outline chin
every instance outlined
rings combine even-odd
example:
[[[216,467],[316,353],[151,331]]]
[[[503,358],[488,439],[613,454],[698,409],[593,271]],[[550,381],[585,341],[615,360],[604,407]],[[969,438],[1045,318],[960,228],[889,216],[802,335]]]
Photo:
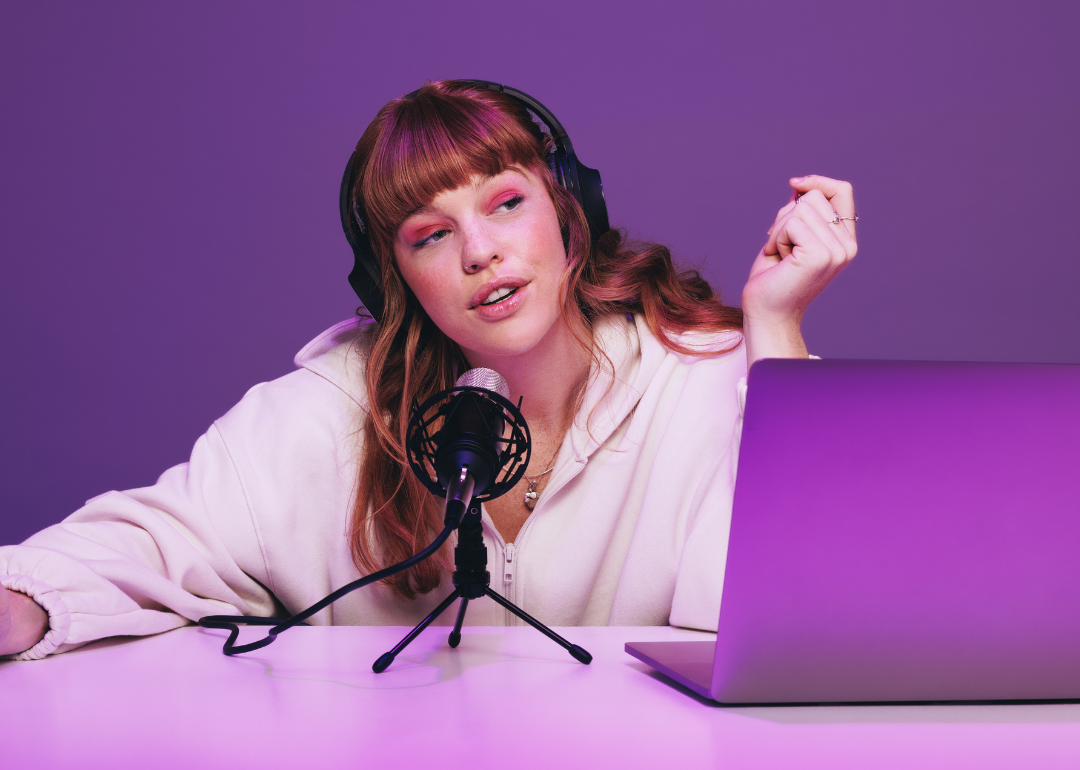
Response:
[[[479,334],[468,335],[469,339],[457,341],[471,363],[473,357],[482,358],[486,360],[502,358],[513,358],[529,354],[552,333],[556,318],[544,323],[537,319],[511,319],[495,325]]]
[[[501,336],[479,340],[473,340],[471,345],[461,346],[467,357],[479,357],[488,360],[498,358],[513,358],[526,355],[533,351],[539,343],[539,339],[519,336],[505,337]]]

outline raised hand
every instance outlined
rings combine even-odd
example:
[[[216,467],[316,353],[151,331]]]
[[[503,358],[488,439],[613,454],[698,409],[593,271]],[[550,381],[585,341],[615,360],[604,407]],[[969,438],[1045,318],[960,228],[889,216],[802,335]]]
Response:
[[[819,176],[808,176],[790,179],[794,193],[790,202],[779,210],[766,243],[755,260],[742,296],[749,363],[764,357],[806,357],[806,349],[801,336],[800,323],[808,305],[856,255],[857,249],[853,192],[850,183]]]

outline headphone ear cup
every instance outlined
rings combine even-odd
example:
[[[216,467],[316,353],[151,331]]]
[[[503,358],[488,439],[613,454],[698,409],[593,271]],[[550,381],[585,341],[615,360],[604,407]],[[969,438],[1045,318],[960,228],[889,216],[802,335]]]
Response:
[[[579,183],[579,200],[582,204],[589,225],[591,238],[594,243],[605,233],[610,229],[610,225],[601,177],[598,170],[588,167],[577,161],[577,175]]]
[[[349,238],[354,254],[354,266],[348,277],[349,282],[367,311],[375,321],[381,322],[384,309],[384,294],[380,277],[377,274],[377,261],[371,248],[370,241],[366,236],[353,230]]]
[[[610,226],[600,173],[595,169],[586,166],[578,160],[572,150],[569,153],[561,145],[547,158],[556,182],[569,191],[582,207],[589,227],[591,240],[594,244],[601,236],[609,230]]]
[[[377,262],[368,236],[358,219],[359,215],[353,195],[353,189],[359,172],[357,155],[354,151],[346,167],[339,191],[339,211],[342,228],[354,255],[354,266],[348,277],[349,282],[367,311],[377,322],[381,322],[384,308],[384,295]]]

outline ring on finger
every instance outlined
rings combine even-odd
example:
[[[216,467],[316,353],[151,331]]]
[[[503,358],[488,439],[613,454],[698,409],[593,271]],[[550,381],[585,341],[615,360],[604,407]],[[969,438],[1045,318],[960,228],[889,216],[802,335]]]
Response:
[[[855,215],[848,217],[841,216],[837,213],[834,212],[834,216],[833,219],[827,221],[827,224],[837,225],[846,220],[857,222],[859,218]]]

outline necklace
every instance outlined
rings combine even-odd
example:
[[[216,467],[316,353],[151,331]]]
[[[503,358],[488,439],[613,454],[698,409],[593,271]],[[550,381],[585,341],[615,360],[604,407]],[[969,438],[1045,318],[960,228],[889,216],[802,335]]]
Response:
[[[528,488],[524,496],[524,504],[530,511],[534,509],[540,494],[536,490],[540,479],[548,473],[553,470],[555,458],[559,450],[559,446],[557,445],[549,461],[549,467],[544,471],[533,476],[525,475],[524,477],[528,482]]]

